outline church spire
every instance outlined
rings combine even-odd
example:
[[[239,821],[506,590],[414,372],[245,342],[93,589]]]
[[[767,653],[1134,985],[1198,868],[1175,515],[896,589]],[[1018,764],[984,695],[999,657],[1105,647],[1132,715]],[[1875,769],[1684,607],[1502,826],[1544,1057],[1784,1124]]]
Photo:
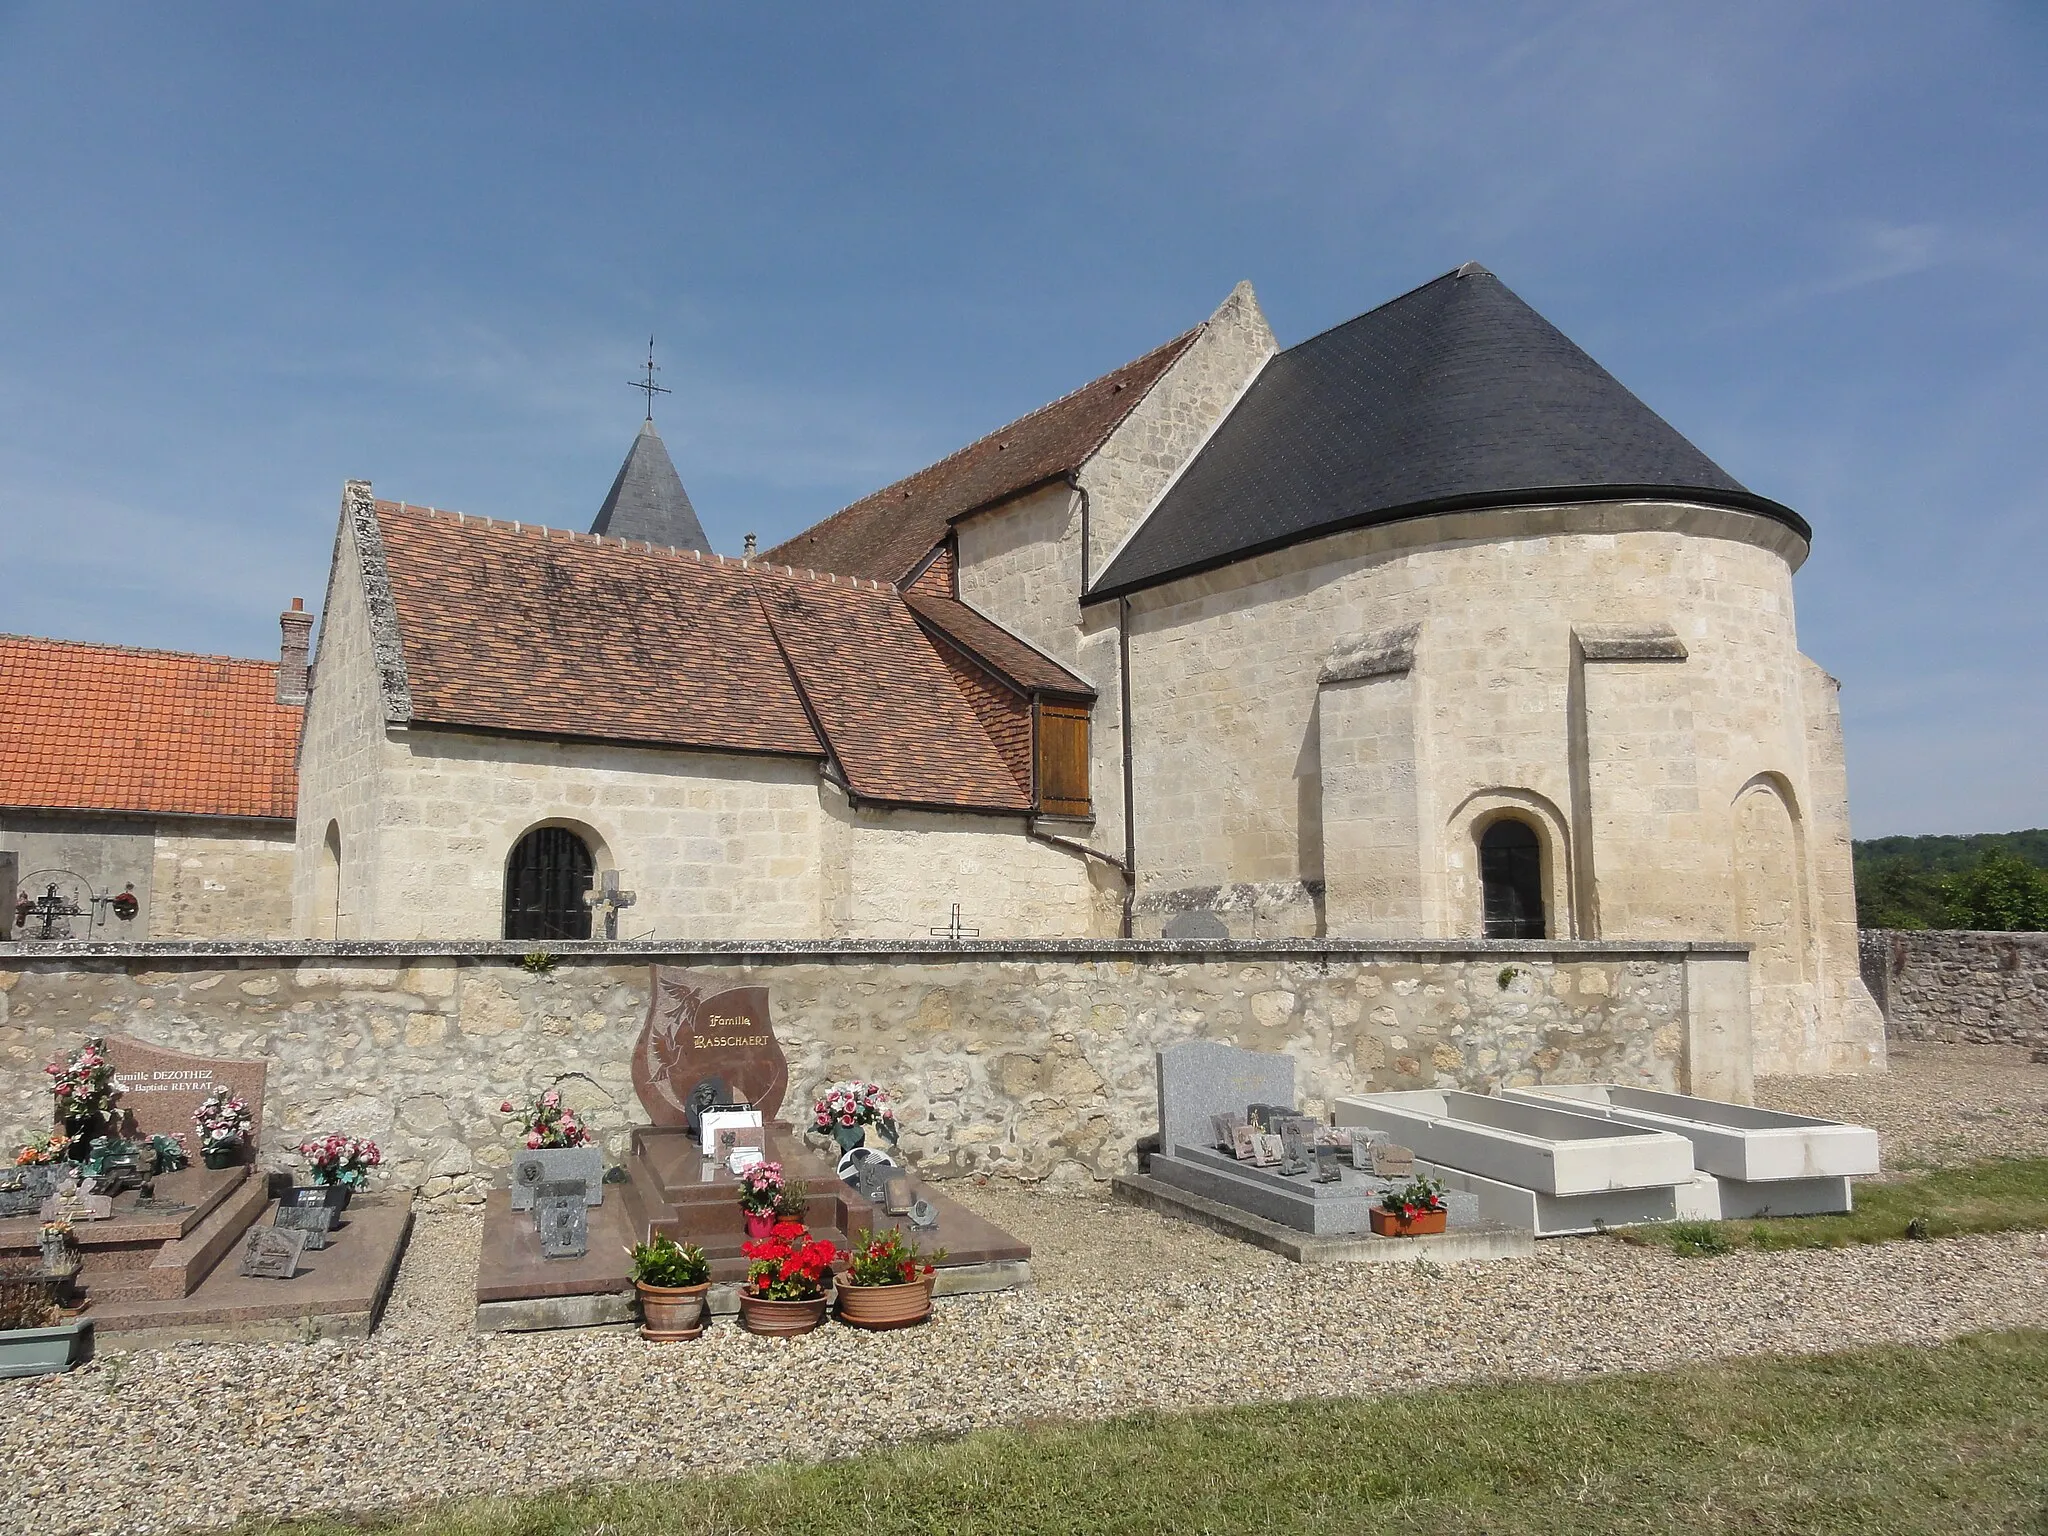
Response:
[[[654,382],[653,340],[651,336],[643,380],[631,386],[646,393],[646,417],[590,529],[591,533],[708,553],[712,552],[700,522],[652,420],[653,396],[671,392]]]

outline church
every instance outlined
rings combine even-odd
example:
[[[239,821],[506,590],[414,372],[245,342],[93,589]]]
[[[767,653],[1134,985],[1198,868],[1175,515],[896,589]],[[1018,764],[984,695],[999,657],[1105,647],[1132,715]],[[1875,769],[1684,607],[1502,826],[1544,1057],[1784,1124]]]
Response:
[[[1306,341],[1281,348],[1247,284],[1186,333],[758,554],[714,554],[649,414],[588,533],[444,511],[345,487],[300,742],[291,899],[302,938],[921,939],[937,931],[1006,937],[1748,940],[1756,1071],[1852,1070],[1882,1060],[1882,1022],[1859,978],[1837,684],[1797,648],[1792,582],[1813,538],[1807,522],[1716,465],[1485,269],[1472,263]]]

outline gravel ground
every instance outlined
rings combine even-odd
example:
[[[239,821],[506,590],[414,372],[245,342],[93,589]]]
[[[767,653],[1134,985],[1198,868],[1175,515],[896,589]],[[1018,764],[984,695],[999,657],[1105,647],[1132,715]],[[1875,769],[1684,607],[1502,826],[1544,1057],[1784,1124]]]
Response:
[[[927,1328],[872,1336],[832,1325],[798,1341],[759,1341],[722,1320],[696,1343],[649,1347],[627,1332],[476,1336],[467,1328],[480,1223],[462,1215],[421,1217],[382,1328],[371,1341],[307,1346],[206,1346],[106,1356],[71,1376],[0,1385],[0,1462],[16,1468],[0,1531],[109,1532],[328,1508],[376,1508],[439,1496],[532,1490],[573,1481],[719,1471],[774,1459],[838,1457],[906,1436],[1156,1407],[1183,1408],[1522,1376],[1565,1377],[1744,1354],[1939,1340],[1967,1331],[2048,1324],[2048,1234],[1983,1237],[1855,1249],[1685,1259],[1604,1239],[1546,1242],[1533,1260],[1488,1265],[1300,1268],[1210,1233],[1100,1201],[985,1188],[966,1197],[1033,1243],[1039,1284],[1029,1291],[946,1301]],[[1770,1101],[1856,1117],[1935,1153],[1998,1149],[1993,1132],[2039,1108],[2048,1080],[2019,1081],[2002,1054],[1941,1063],[1917,1057],[1893,1078],[1769,1084]],[[712,1385],[722,1416],[703,1414]],[[1933,1113],[1914,1104],[1939,1088]]]
[[[2048,1157],[2048,1064],[2033,1063],[2030,1052],[2019,1047],[1893,1043],[1886,1074],[1758,1079],[1756,1095],[1759,1105],[1864,1124],[1880,1131],[1883,1163],[1888,1171],[1902,1172],[1995,1157]]]

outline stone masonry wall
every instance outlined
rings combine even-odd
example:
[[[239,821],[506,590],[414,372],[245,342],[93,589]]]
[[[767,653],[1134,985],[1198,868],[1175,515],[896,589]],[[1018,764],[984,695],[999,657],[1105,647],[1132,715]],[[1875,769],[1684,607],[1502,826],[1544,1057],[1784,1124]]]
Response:
[[[2048,934],[1964,931],[1906,931],[1864,930],[1859,936],[1864,981],[1884,1012],[1887,1034],[1896,1039],[1958,1043],[1995,1043],[2048,1049]]]
[[[208,827],[196,822],[161,825],[155,838],[148,935],[153,940],[240,938],[283,938],[291,935],[294,847],[289,823],[280,823],[272,832],[245,824]]]
[[[640,1111],[628,1065],[648,1008],[652,964],[680,965],[725,985],[764,985],[791,1071],[785,1121],[828,1081],[855,1074],[888,1083],[897,1096],[909,1154],[931,1176],[1003,1176],[1081,1186],[1123,1168],[1156,1121],[1155,1050],[1197,1035],[1295,1055],[1306,1101],[1362,1090],[1605,1079],[1742,1094],[1712,1053],[1747,1049],[1742,951],[1679,946],[1483,944],[1449,951],[1303,943],[1178,945],[1072,941],[1034,946],[734,945],[665,952],[651,945],[562,946],[552,973],[531,975],[506,945],[102,946],[93,954],[0,954],[0,1134],[18,1145],[49,1122],[44,1062],[93,1033],[123,1033],[181,1051],[269,1060],[265,1163],[290,1167],[299,1140],[334,1129],[374,1137],[386,1151],[386,1176],[435,1203],[476,1203],[509,1163],[515,1141],[498,1105],[560,1079],[617,1158]]]

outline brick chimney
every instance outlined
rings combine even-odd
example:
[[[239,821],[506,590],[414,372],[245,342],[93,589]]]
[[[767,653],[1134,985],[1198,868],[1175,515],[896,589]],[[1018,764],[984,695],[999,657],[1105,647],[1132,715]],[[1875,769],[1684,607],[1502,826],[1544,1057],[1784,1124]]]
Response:
[[[292,598],[290,610],[279,616],[282,633],[276,697],[279,704],[304,705],[308,698],[310,637],[314,617],[304,611],[303,598]]]

